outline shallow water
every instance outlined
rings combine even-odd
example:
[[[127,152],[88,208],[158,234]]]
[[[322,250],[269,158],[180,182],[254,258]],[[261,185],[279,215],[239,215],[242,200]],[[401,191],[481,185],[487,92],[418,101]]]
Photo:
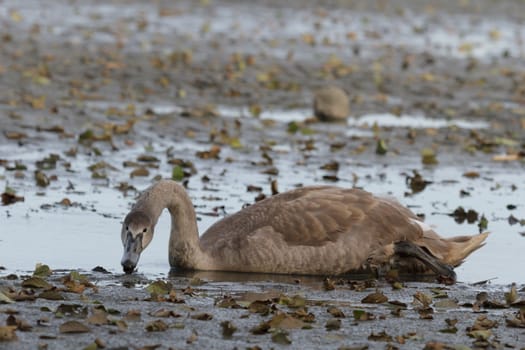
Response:
[[[2,234],[0,238],[0,264],[6,267],[8,272],[32,271],[36,262],[45,263],[56,269],[78,268],[86,271],[98,265],[119,274],[121,257],[120,222],[133,200],[133,195],[125,197],[111,186],[92,180],[87,176],[74,176],[75,191],[67,191],[67,173],[45,190],[27,188],[12,181],[0,180],[0,189],[8,185],[16,188],[19,195],[25,196],[25,202],[0,208],[2,220]],[[467,209],[474,209],[488,218],[490,235],[485,247],[474,253],[457,271],[459,281],[472,282],[494,278],[496,283],[519,282],[525,258],[522,254],[524,239],[519,233],[525,230],[520,224],[510,226],[507,220],[510,214],[522,219],[524,210],[520,200],[525,194],[523,186],[511,187],[521,183],[522,170],[519,166],[501,165],[498,170],[489,164],[478,164],[471,167],[482,175],[477,179],[468,179],[462,176],[465,169],[447,166],[423,169],[421,174],[432,183],[423,192],[404,198],[406,173],[411,173],[412,166],[407,164],[387,166],[370,164],[361,167],[350,162],[342,165],[339,174],[355,172],[360,176],[359,186],[377,194],[394,196],[417,213],[424,213],[428,224],[433,225],[440,234],[447,236],[478,233],[476,224],[458,224],[448,215],[460,205]],[[240,209],[243,204],[252,202],[255,194],[246,192],[246,185],[267,186],[267,176],[233,163],[229,171],[236,174],[234,181],[214,181],[205,187],[198,180],[190,178],[189,191],[198,212],[200,232],[204,232],[218,217],[208,215],[216,206],[224,206],[225,213],[231,213]],[[152,277],[168,275],[169,270],[167,259],[167,244],[170,221],[166,211],[159,221],[155,239],[143,254],[139,266],[140,272]],[[279,189],[291,189],[297,183],[307,184],[322,183],[320,170],[306,172],[294,169],[293,156],[284,156],[279,161]],[[18,152],[5,144],[0,147],[3,154],[11,154],[10,159],[36,160],[42,156],[39,152]],[[134,148],[119,152],[110,162],[115,165],[126,159],[132,159],[143,150]],[[220,178],[223,167],[202,165],[199,171],[214,179]],[[58,205],[42,210],[42,205],[55,203],[66,197],[83,206],[64,208]],[[134,180],[133,184],[141,190],[150,183],[145,180]],[[352,186],[350,179],[343,176],[338,186]],[[76,164],[81,168],[89,163],[80,157]],[[459,190],[467,190],[471,196],[460,198]],[[518,205],[513,211],[507,209],[508,204]],[[188,143],[183,148],[191,149],[197,146]],[[169,169],[161,167],[160,172],[169,173]]]

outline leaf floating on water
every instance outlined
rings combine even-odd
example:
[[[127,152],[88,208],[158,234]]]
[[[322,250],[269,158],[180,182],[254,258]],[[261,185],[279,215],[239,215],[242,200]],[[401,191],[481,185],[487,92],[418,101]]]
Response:
[[[13,303],[15,302],[0,290],[0,304],[4,304]]]
[[[0,326],[0,342],[3,341],[12,341],[17,339],[17,336],[15,331],[17,327],[15,326]]]
[[[488,227],[488,221],[484,215],[483,214],[479,220],[478,224],[479,232],[481,233],[485,231]]]
[[[285,313],[280,312],[272,318],[269,322],[270,327],[273,328],[278,329],[276,328],[283,329],[300,329],[305,327],[305,323],[301,320],[293,317]]]
[[[164,321],[160,320],[155,320],[146,324],[145,329],[148,332],[158,332],[165,331],[169,328],[167,324]]]
[[[137,161],[142,162],[160,162],[160,161],[157,157],[150,155],[141,155],[137,157]]]
[[[6,325],[9,326],[14,326],[19,330],[25,332],[29,331],[33,328],[32,327],[27,321],[17,318],[13,315],[9,315],[7,319],[6,320]]]
[[[182,167],[178,165],[177,165],[173,167],[172,172],[172,180],[176,181],[180,181],[179,182],[183,180],[185,176],[184,171]]]
[[[68,321],[59,326],[59,329],[60,333],[85,333],[90,332],[90,330],[87,326],[82,323],[78,321]]]
[[[292,342],[288,336],[288,332],[285,331],[281,329],[277,329],[272,335],[272,337],[271,337],[273,342],[282,345],[287,345],[292,344]]]
[[[220,146],[216,145],[214,145],[207,151],[200,151],[196,153],[196,156],[202,159],[219,159],[219,155],[221,150]]]
[[[525,309],[521,308],[516,314],[513,318],[506,318],[506,324],[508,327],[521,328],[525,328]]]
[[[346,317],[343,311],[338,308],[334,306],[330,306],[327,310],[327,312],[331,314],[333,317],[338,318],[344,318]]]
[[[426,165],[433,165],[438,164],[438,162],[437,157],[433,149],[428,148],[424,148],[421,152],[421,155],[422,163]]]
[[[479,172],[473,171],[468,171],[464,173],[463,172],[463,176],[471,179],[475,179],[480,177],[480,176]]]
[[[239,305],[236,300],[231,297],[232,296],[228,296],[224,295],[222,299],[216,301],[215,305],[218,307],[223,308],[231,308],[235,309],[239,308],[243,308],[243,306]]]
[[[9,131],[4,131],[4,134],[7,139],[14,140],[20,140],[26,138],[27,138],[27,134],[19,132]]]
[[[224,321],[220,323],[220,325],[222,328],[222,336],[225,338],[231,338],[233,334],[233,333],[237,331],[237,327],[235,327],[231,321]]]
[[[52,285],[43,279],[39,277],[30,277],[22,282],[22,287],[29,288],[39,288],[48,289],[52,288]]]
[[[162,308],[164,309],[159,309],[150,313],[149,314],[154,317],[181,317],[181,315],[177,313],[173,310],[166,309]]]
[[[192,319],[204,321],[208,321],[213,319],[213,315],[208,313],[198,313],[200,314],[195,314],[191,316]]]
[[[446,298],[448,299],[443,299],[435,302],[434,305],[435,308],[446,309],[456,309],[458,306],[458,302],[455,300],[450,299]]]
[[[376,154],[381,155],[385,155],[388,151],[388,147],[386,141],[383,139],[379,139],[378,141],[377,139],[376,150]]]
[[[505,298],[507,305],[511,305],[512,304],[518,299],[518,295],[516,285],[514,284],[513,283],[509,292],[505,292]]]
[[[388,301],[388,298],[381,292],[375,292],[368,295],[360,301],[363,303],[373,304],[377,304],[384,303]]]
[[[325,328],[329,331],[335,330],[339,330],[341,327],[341,319],[338,319],[335,318],[328,320],[325,325]]]
[[[365,321],[374,320],[377,318],[372,313],[357,309],[358,310],[353,310],[353,316],[356,321]]]
[[[130,176],[131,178],[138,177],[145,177],[149,176],[150,172],[149,171],[146,167],[141,167],[137,168],[132,171],[131,170]]]
[[[406,181],[410,188],[413,194],[421,192],[425,189],[427,185],[432,184],[432,181],[425,180],[421,174],[415,170],[413,172],[413,176],[408,176],[406,177]]]
[[[49,277],[52,273],[52,271],[48,265],[38,263],[36,266],[34,271],[33,274],[34,277],[43,277],[41,278]]]
[[[413,304],[418,307],[422,307],[425,308],[429,307],[432,303],[432,297],[428,294],[423,293],[423,292],[418,291],[413,295],[414,301],[413,299]]]
[[[158,280],[150,284],[145,288],[149,293],[153,294],[162,295],[167,294],[172,290],[173,286],[170,282],[167,282],[162,280]]]
[[[42,172],[38,170],[36,171],[35,171],[34,175],[37,186],[42,187],[47,187],[50,183],[50,181],[48,177]]]
[[[86,317],[88,313],[88,308],[80,304],[62,304],[57,307],[57,308],[55,312],[55,316],[58,317],[70,316],[79,317]]]
[[[251,312],[260,314],[264,316],[269,314],[271,309],[271,302],[269,301],[261,301],[257,300],[249,304],[248,309]]]
[[[1,200],[3,205],[9,205],[13,204],[17,202],[22,202],[26,199],[22,196],[18,196],[13,193],[5,192],[1,194]]]
[[[323,281],[323,287],[325,291],[328,291],[335,290],[335,285],[334,281],[327,277]]]
[[[255,335],[259,335],[266,334],[269,330],[271,327],[269,323],[270,322],[261,322],[260,324],[250,329],[250,332]]]
[[[304,307],[306,304],[306,300],[303,296],[299,295],[294,295],[293,297],[289,297],[285,295],[281,295],[279,298],[279,304],[283,304],[286,305],[291,308],[295,308]]]
[[[388,335],[385,331],[381,331],[383,332],[377,333],[372,332],[368,337],[368,340],[376,341],[380,341],[389,342],[393,341],[393,340],[392,336]]]
[[[44,291],[38,295],[38,298],[49,300],[56,300],[54,301],[61,300],[65,300],[65,297],[59,291],[55,290],[48,290]]]
[[[101,310],[93,310],[93,314],[85,320],[90,324],[95,325],[104,325],[109,324],[108,314],[105,311]]]

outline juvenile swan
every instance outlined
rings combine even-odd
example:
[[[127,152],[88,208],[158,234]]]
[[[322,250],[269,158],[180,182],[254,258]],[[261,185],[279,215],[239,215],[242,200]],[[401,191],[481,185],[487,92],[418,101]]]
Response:
[[[394,200],[377,197],[362,190],[323,186],[304,187],[276,195],[256,203],[215,223],[199,238],[195,212],[191,200],[182,186],[171,180],[163,180],[154,184],[142,193],[123,223],[121,234],[124,251],[121,263],[125,273],[132,273],[136,267],[141,253],[152,240],[156,223],[163,210],[167,208],[171,215],[171,233],[169,241],[169,262],[172,268],[182,269],[291,274],[329,275],[395,268],[404,273],[431,273],[448,281],[455,281],[454,267],[458,266],[471,253],[482,246],[488,233],[471,236],[443,238],[422,222],[409,210]]]

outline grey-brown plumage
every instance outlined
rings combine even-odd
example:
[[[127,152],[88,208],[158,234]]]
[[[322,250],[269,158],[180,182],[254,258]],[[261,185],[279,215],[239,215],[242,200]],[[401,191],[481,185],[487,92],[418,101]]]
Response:
[[[248,207],[215,223],[199,238],[194,208],[183,187],[173,181],[162,180],[150,187],[141,195],[124,221],[122,229],[122,240],[124,245],[123,268],[129,274],[135,269],[141,251],[151,242],[155,225],[162,211],[167,208],[171,214],[172,224],[169,246],[169,261],[172,268],[245,272],[326,275],[333,275],[356,272],[373,268],[382,269],[394,267],[408,273],[424,273],[431,272],[449,278],[455,278],[452,268],[457,266],[471,253],[482,246],[488,233],[471,236],[463,236],[446,239],[441,237],[417,218],[412,212],[395,201],[375,196],[363,190],[323,186],[304,187],[273,196]]]

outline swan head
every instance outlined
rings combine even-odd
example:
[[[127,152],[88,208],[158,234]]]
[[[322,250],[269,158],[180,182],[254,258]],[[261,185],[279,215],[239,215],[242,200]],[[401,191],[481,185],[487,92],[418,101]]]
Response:
[[[121,263],[123,270],[126,274],[131,274],[137,265],[142,251],[149,245],[153,237],[153,231],[154,227],[151,218],[142,211],[131,211],[125,218],[122,226],[121,237],[124,251]]]

